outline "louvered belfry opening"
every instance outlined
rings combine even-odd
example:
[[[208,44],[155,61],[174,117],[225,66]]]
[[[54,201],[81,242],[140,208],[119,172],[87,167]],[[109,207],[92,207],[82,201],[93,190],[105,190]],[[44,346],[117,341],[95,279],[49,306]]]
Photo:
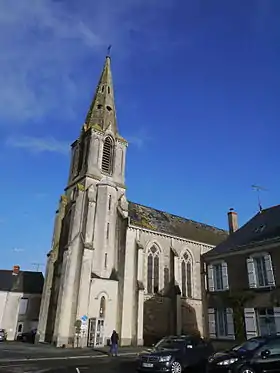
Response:
[[[108,174],[111,174],[112,172],[113,160],[113,142],[112,138],[108,136],[108,137],[105,138],[103,150],[102,163],[102,171]]]

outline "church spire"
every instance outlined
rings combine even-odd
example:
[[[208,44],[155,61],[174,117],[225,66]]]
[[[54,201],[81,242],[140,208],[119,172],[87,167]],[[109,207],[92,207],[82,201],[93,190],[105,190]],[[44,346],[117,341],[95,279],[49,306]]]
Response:
[[[110,129],[114,134],[118,134],[116,119],[116,112],[114,98],[113,83],[111,69],[111,59],[109,55],[107,55],[102,73],[92,102],[85,121],[85,128],[87,129],[91,127],[105,131],[105,130]]]

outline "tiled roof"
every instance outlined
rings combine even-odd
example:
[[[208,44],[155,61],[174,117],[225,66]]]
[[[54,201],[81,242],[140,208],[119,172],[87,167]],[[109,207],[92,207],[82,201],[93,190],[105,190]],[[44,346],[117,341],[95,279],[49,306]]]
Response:
[[[167,213],[156,209],[131,202],[129,202],[129,211],[130,223],[136,226],[171,235],[211,245],[216,245],[225,240],[228,235],[227,231],[220,229],[188,219]]]
[[[0,270],[0,291],[17,292],[22,292],[28,294],[38,294],[42,293],[43,289],[44,279],[43,274],[40,272],[24,271],[20,271],[18,275],[13,275],[13,270]]]
[[[226,240],[218,245],[213,250],[203,255],[206,257],[225,253],[226,254],[233,251],[242,250],[247,246],[250,246],[256,244],[268,242],[272,240],[280,238],[280,205],[265,209],[258,213],[244,225],[236,231],[230,235],[228,237]]]

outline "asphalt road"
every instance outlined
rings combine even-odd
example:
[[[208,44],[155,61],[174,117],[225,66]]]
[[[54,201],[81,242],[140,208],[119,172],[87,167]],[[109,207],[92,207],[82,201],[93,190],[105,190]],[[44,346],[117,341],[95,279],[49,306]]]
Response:
[[[136,366],[135,357],[118,357],[98,356],[100,357],[86,358],[76,358],[63,360],[54,358],[50,360],[41,360],[29,362],[4,362],[0,363],[0,373],[33,373],[37,372],[44,373],[106,373],[136,373],[135,366]]]

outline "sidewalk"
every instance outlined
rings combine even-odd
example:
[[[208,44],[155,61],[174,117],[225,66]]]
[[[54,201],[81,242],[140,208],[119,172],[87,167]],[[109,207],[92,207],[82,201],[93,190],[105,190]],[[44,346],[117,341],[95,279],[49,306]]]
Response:
[[[89,358],[98,357],[106,357],[109,353],[109,347],[97,348],[57,348],[53,346],[46,344],[36,344],[34,345],[25,343],[17,342],[0,343],[0,362],[15,360],[28,360],[59,359]],[[145,348],[142,347],[119,347],[119,356],[135,356]]]

